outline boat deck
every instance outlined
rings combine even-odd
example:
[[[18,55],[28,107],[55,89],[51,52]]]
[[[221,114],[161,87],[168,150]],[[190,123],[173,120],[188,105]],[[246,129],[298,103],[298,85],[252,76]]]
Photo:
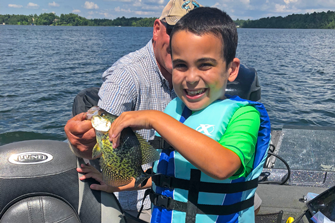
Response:
[[[257,192],[262,200],[261,208],[259,214],[278,213],[281,209],[283,212],[283,221],[290,217],[294,217],[295,219],[306,211],[307,207],[303,200],[308,192],[320,194],[331,187],[335,186],[335,128],[323,127],[308,128],[292,126],[286,126],[279,130],[272,130],[272,143],[274,147],[273,153],[279,156],[285,160],[291,169],[289,179],[283,186],[278,183],[285,181],[288,171],[284,163],[274,156],[271,156],[267,161],[261,177],[263,181],[258,187]],[[304,217],[303,222],[309,222]]]

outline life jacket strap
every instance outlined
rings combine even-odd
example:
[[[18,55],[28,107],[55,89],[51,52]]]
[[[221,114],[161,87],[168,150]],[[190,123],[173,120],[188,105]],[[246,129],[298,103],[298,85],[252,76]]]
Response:
[[[150,145],[154,147],[156,149],[165,149],[174,150],[174,148],[161,137],[155,136],[153,140],[149,140]]]
[[[228,215],[233,214],[253,206],[254,204],[254,196],[252,196],[252,197],[246,200],[229,205],[211,205],[199,204],[195,204],[196,208],[196,214],[219,215]],[[158,194],[151,190],[150,193],[150,199],[153,204],[158,207],[162,207],[167,209],[170,210],[175,210],[183,212],[187,212],[188,210],[187,205],[188,207],[188,203],[179,201],[173,200],[173,198]]]
[[[257,188],[258,184],[258,178],[254,179],[250,181],[233,183],[218,183],[202,182],[200,181],[196,183],[198,185],[199,189],[200,192],[219,193],[226,193],[224,194],[236,193],[252,189]],[[182,179],[173,177],[167,176],[163,174],[157,174],[152,176],[152,179],[156,186],[163,187],[171,189],[177,188],[187,190],[189,190],[193,183],[189,180]]]

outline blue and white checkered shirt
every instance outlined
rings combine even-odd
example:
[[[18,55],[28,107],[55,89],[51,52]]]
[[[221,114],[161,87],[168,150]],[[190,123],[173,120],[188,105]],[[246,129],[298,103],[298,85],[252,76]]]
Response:
[[[119,115],[125,111],[148,110],[156,110],[163,111],[167,105],[176,95],[174,91],[170,89],[168,81],[164,78],[159,69],[154,55],[152,41],[149,41],[146,46],[121,58],[103,73],[103,83],[100,89],[99,94],[100,99],[98,103],[99,107],[114,115]],[[115,193],[123,209],[128,210],[139,210],[141,206],[145,190],[141,190],[137,191],[128,191]],[[154,138],[155,132],[154,130],[147,130],[146,129],[138,131],[145,139],[150,140]],[[144,209],[149,209],[151,205],[148,196],[144,203]],[[151,167],[151,165],[143,165],[143,169],[145,170]]]

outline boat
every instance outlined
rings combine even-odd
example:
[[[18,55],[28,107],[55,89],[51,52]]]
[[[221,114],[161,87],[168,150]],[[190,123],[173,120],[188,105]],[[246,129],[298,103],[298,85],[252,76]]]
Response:
[[[81,158],[77,158],[70,150],[67,142],[52,140],[26,140],[0,146],[0,222],[12,223],[27,222],[29,218],[36,222],[99,223],[112,222],[144,222],[128,214],[123,210],[114,195],[103,192],[91,190],[88,186],[96,181],[92,179],[80,181],[76,168],[84,162]],[[329,202],[334,206],[328,205],[330,207],[335,207],[335,198],[331,196],[329,191],[334,191],[335,173],[335,161],[332,155],[335,149],[335,128],[325,127],[284,126],[280,129],[273,129],[269,154],[259,181],[257,192],[262,200],[261,210],[256,217],[256,223],[277,222],[293,222],[311,222],[310,218],[315,214],[307,205],[321,196],[323,200],[317,208],[321,209]],[[240,71],[236,80],[228,84],[226,93],[232,95],[238,95],[242,98],[257,101],[261,100],[261,89],[255,69],[241,65]],[[99,88],[88,88],[78,93],[74,101],[72,111],[73,115],[86,111],[91,107],[97,104]],[[314,195],[313,199],[307,199],[310,194]]]

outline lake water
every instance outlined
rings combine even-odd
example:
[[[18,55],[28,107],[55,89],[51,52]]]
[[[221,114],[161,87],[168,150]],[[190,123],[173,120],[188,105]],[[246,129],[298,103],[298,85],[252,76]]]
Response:
[[[71,116],[72,102],[77,93],[85,88],[102,85],[101,74],[120,57],[145,45],[150,39],[152,35],[152,28],[123,27],[60,27],[38,26],[0,26],[0,145],[15,141],[31,139],[46,139],[65,140],[65,135],[63,129],[67,121]],[[273,128],[279,128],[283,125],[291,124],[309,126],[335,126],[335,30],[262,29],[238,29],[239,35],[239,41],[237,56],[243,64],[249,67],[253,67],[257,70],[262,88],[262,100],[269,114]]]

